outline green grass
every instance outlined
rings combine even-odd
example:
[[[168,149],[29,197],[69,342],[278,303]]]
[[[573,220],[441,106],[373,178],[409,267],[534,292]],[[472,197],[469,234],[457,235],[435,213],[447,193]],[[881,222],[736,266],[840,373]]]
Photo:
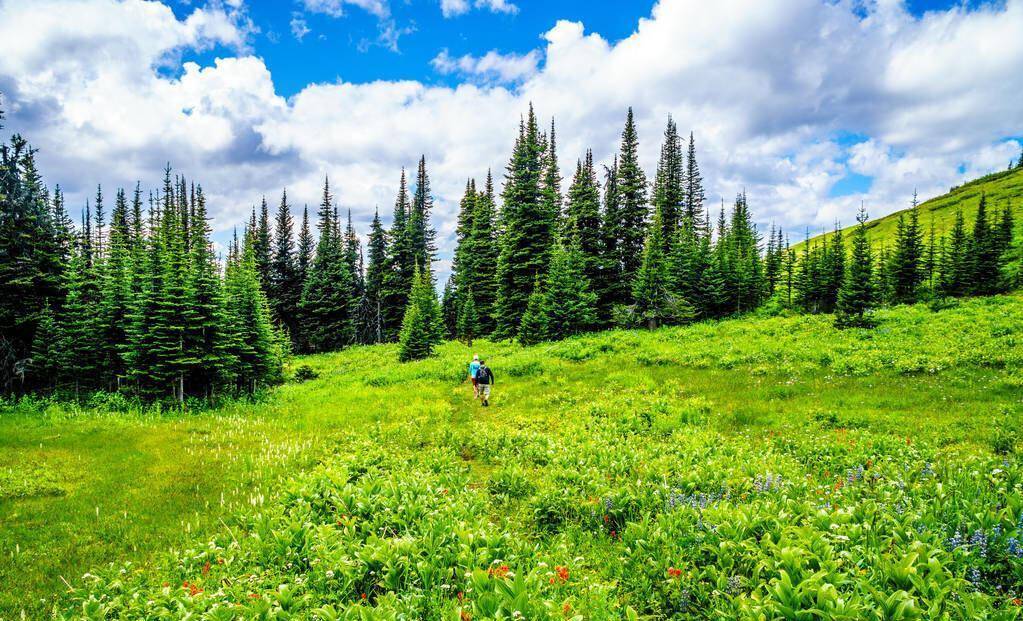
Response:
[[[1023,297],[1007,296],[964,302],[936,313],[923,306],[881,310],[879,329],[836,331],[827,315],[748,318],[647,332],[610,332],[529,348],[506,343],[477,343],[498,376],[490,409],[478,407],[463,380],[469,349],[448,342],[432,360],[399,365],[392,345],[299,359],[320,373],[319,379],[277,388],[264,403],[236,405],[199,414],[150,416],[23,406],[0,417],[0,618],[40,617],[55,592],[60,615],[77,618],[233,618],[394,619],[510,618],[515,609],[529,618],[770,618],[1019,618],[1023,560],[1009,551],[1009,538],[1021,536],[1023,470],[1014,454],[995,454],[1015,442],[1023,382]],[[963,538],[985,532],[988,549],[950,544],[957,530]]]
[[[920,204],[920,220],[925,236],[929,234],[930,226],[933,221],[936,235],[939,238],[953,227],[956,211],[962,209],[967,230],[971,230],[981,196],[986,195],[988,208],[997,214],[1007,205],[1011,206],[1019,228],[1023,217],[1023,169],[1015,169],[991,174],[950,189],[948,193],[927,200]],[[894,246],[897,224],[900,215],[905,215],[910,207],[908,197],[906,207],[886,216],[868,221],[868,237],[875,252],[885,245],[890,248]],[[832,233],[828,232],[811,238],[811,243],[822,241]],[[847,239],[855,226],[848,226],[842,230]],[[801,250],[803,242],[793,246],[797,253]]]

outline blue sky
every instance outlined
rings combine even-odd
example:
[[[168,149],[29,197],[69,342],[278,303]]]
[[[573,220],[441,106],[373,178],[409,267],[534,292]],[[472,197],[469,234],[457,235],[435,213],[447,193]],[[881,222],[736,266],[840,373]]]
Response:
[[[273,74],[279,94],[289,98],[311,83],[342,80],[354,82],[413,79],[429,83],[456,85],[463,77],[438,73],[430,64],[442,48],[456,56],[468,54],[480,55],[492,50],[510,53],[526,54],[542,45],[541,36],[559,20],[579,21],[613,43],[635,32],[637,20],[650,15],[653,0],[630,0],[623,2],[583,0],[518,0],[515,12],[497,12],[484,9],[472,9],[460,15],[445,17],[436,0],[404,0],[390,4],[385,18],[354,5],[341,4],[342,15],[336,16],[307,8],[302,0],[261,0],[248,5],[248,15],[258,32],[251,41],[254,52],[262,57]],[[912,15],[963,5],[972,6],[990,4],[990,0],[910,0],[905,4]],[[210,62],[225,50],[217,48],[184,56],[202,64]],[[178,17],[184,19],[194,8],[192,0],[185,0],[171,5]],[[381,29],[390,26],[399,34],[393,42],[381,40]],[[293,22],[304,25],[309,31],[299,39],[293,34]]]
[[[459,199],[467,178],[482,180],[489,168],[500,186],[519,118],[532,102],[544,123],[557,123],[564,188],[577,159],[591,148],[598,164],[609,163],[617,149],[626,108],[634,107],[640,136],[640,162],[652,178],[664,125],[670,114],[683,132],[693,132],[711,205],[745,190],[760,224],[778,223],[795,234],[852,222],[861,201],[874,217],[905,207],[916,189],[924,199],[972,177],[999,170],[1019,154],[1023,120],[1023,36],[1023,0],[953,2],[948,0],[644,0],[627,2],[492,0],[5,0],[0,3],[0,84],[7,132],[22,132],[34,144],[47,184],[60,183],[71,206],[84,204],[101,182],[108,196],[118,187],[158,187],[165,163],[206,189],[217,241],[224,242],[264,194],[273,205],[285,187],[299,217],[302,204],[316,205],[324,175],[330,175],[337,200],[364,234],[376,208],[388,220],[400,172],[425,154],[435,197],[441,279],[448,266]]]

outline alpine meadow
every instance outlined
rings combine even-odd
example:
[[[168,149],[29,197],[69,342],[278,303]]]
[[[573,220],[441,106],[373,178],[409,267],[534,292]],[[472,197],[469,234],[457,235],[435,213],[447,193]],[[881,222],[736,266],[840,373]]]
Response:
[[[0,0],[0,619],[409,621],[738,619],[743,620],[1023,620],[1023,111],[1023,1],[644,0],[636,3],[341,0]]]

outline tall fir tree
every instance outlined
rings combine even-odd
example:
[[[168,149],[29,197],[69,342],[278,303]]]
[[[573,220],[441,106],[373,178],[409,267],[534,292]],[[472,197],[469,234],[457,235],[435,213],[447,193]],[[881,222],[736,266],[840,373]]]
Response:
[[[641,264],[647,224],[647,183],[645,175],[639,163],[639,151],[638,135],[631,106],[627,114],[625,126],[622,135],[618,171],[618,191],[620,196],[619,215],[617,231],[617,247],[618,261],[622,270],[621,276],[628,282],[632,282]],[[628,297],[615,301],[624,304],[630,304],[632,298],[631,291],[626,291]]]
[[[652,199],[653,209],[661,213],[662,227],[660,237],[663,244],[662,252],[668,253],[676,236],[676,232],[681,222],[685,206],[684,185],[685,164],[683,160],[682,145],[675,123],[669,115],[666,127],[653,187]]]
[[[415,260],[415,249],[409,226],[411,206],[409,200],[405,172],[403,168],[399,188],[393,211],[391,228],[388,233],[388,267],[383,281],[382,304],[382,318],[384,341],[393,341],[398,337],[414,278]]]
[[[269,212],[268,204],[265,196],[263,196],[261,202],[258,218],[255,222],[252,241],[255,264],[261,287],[266,293],[270,290],[272,275],[272,243]]]
[[[560,243],[555,245],[551,255],[551,263],[543,289],[544,337],[550,340],[560,340],[593,329],[597,322],[596,311],[596,296],[591,290],[589,280],[585,273],[585,265],[581,251],[577,244],[564,244]]]
[[[507,168],[501,215],[500,251],[497,266],[498,291],[495,304],[496,335],[506,338],[516,335],[535,281],[545,275],[551,243],[551,231],[549,215],[541,196],[544,156],[544,150],[533,109],[531,104],[528,115],[520,124],[519,133]]]
[[[890,276],[892,280],[892,289],[893,301],[897,303],[913,303],[918,300],[921,286],[924,277],[923,264],[924,253],[923,234],[919,221],[919,205],[915,192],[908,220],[900,215],[897,227],[894,252],[891,258]]]
[[[273,317],[287,332],[295,348],[301,343],[299,313],[303,284],[297,260],[293,230],[293,220],[286,190],[284,190],[274,220],[274,230],[270,261],[270,274],[266,291]]]
[[[668,263],[665,255],[662,237],[664,231],[662,211],[658,206],[655,210],[644,245],[641,264],[633,283],[633,295],[636,318],[646,327],[652,329],[657,328],[671,316],[671,294],[668,275]]]
[[[436,252],[436,233],[430,223],[430,219],[433,207],[433,199],[426,167],[425,156],[422,156],[418,164],[415,190],[408,218],[409,237],[412,248],[412,265],[422,265],[425,272],[429,273],[429,267],[434,259]]]
[[[601,227],[600,187],[594,168],[592,151],[587,150],[583,161],[577,163],[577,167],[568,194],[566,213],[565,238],[567,244],[578,249],[583,266],[583,271],[591,285],[600,281],[602,274],[603,243]]]
[[[414,270],[413,287],[410,293],[408,305],[403,320],[399,340],[399,360],[404,362],[426,358],[432,355],[435,346],[441,342],[443,329],[440,308],[429,271],[416,266]]]
[[[473,296],[477,336],[490,334],[495,328],[495,308],[498,290],[497,271],[500,250],[498,239],[497,211],[495,200],[492,176],[489,169],[484,189],[476,196],[472,226],[469,238],[471,242],[469,252],[472,257],[472,274],[468,279]]]
[[[866,227],[867,215],[862,206],[857,217],[858,225],[852,239],[852,249],[837,300],[837,322],[841,325],[867,325],[867,315],[874,304],[873,285],[873,260]]]
[[[349,346],[355,341],[355,310],[352,306],[352,274],[345,262],[345,240],[336,220],[328,179],[325,183],[318,216],[319,238],[315,254],[303,291],[301,305],[306,324],[303,328],[312,351],[333,351]]]
[[[1000,292],[1003,281],[1000,261],[999,234],[996,228],[989,224],[986,195],[982,194],[978,206],[972,233],[968,247],[968,260],[971,273],[971,282],[970,293],[977,295],[989,295]]]
[[[703,186],[703,182],[696,156],[695,138],[691,131],[688,145],[684,178],[684,201],[683,216],[696,224],[704,222],[708,219],[704,213],[705,192]],[[703,232],[709,235],[709,230]]]
[[[379,217],[379,212],[375,211],[371,226],[367,249],[368,259],[365,280],[365,292],[366,304],[369,311],[366,335],[368,343],[378,343],[384,340],[383,295],[388,266],[388,252],[386,235]]]

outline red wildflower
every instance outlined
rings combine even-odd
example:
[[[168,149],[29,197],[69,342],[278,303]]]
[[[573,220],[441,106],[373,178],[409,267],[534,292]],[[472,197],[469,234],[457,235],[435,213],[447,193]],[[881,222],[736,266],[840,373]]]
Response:
[[[571,608],[570,604],[566,601],[563,605],[563,614],[567,616],[570,612]]]
[[[366,593],[362,593],[361,595],[361,599],[365,600],[367,599],[367,595]]]
[[[225,559],[223,558],[218,558],[217,561],[217,563],[221,565],[225,564]]]
[[[461,601],[464,599],[464,595],[462,591],[459,591],[457,594],[457,598],[460,602]]]
[[[677,578],[681,576],[682,570],[678,568],[673,567],[669,567],[667,571],[669,577],[673,578]]]
[[[565,566],[556,566],[555,569],[556,577],[562,582],[567,582],[569,578],[569,569]]]
[[[613,529],[610,533],[610,537],[613,539],[615,539],[617,535],[616,531],[614,530]]]
[[[204,575],[208,575],[210,571],[211,567],[210,561],[206,561],[202,569],[202,574]]]
[[[252,593],[248,596],[252,599],[261,599],[261,595],[257,593]]]
[[[501,566],[488,569],[488,573],[492,578],[502,579],[506,577],[510,570],[507,565],[501,565]]]
[[[190,596],[194,596],[204,591],[196,585],[186,580],[183,583],[182,588],[188,591]]]
[[[1011,603],[1015,606],[1023,606],[1023,599],[1016,597],[1011,600]]]

